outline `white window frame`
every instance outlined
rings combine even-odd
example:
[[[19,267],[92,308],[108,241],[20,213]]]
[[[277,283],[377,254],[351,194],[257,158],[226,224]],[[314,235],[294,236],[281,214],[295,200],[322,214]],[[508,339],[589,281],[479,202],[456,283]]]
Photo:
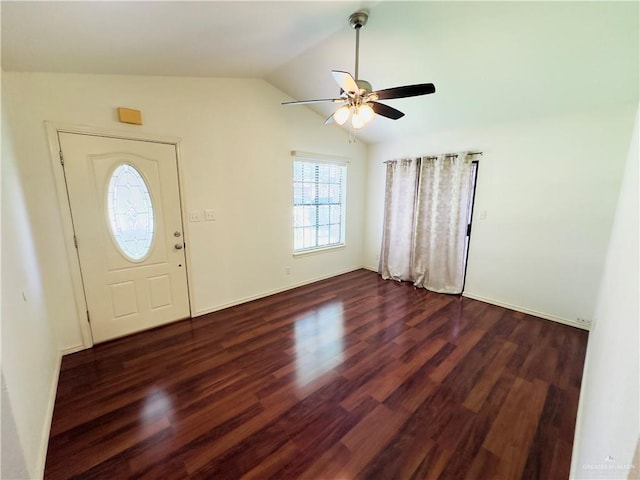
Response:
[[[346,243],[346,215],[347,189],[348,159],[340,157],[304,152],[296,151],[292,151],[291,154],[293,158],[292,167],[292,188],[295,184],[294,176],[293,174],[296,162],[302,162],[312,164],[332,164],[343,168],[341,187],[341,203],[340,242],[328,245],[322,245],[298,249],[295,248],[295,233],[296,229],[295,218],[292,210],[292,231],[293,255],[298,256],[332,250],[345,247]],[[292,209],[295,208],[295,193],[292,203]],[[319,225],[315,225],[316,231]]]

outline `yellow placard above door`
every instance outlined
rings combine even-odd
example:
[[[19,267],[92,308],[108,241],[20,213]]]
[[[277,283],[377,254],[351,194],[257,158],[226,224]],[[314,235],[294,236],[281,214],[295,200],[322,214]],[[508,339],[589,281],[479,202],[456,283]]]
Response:
[[[140,125],[142,125],[142,120],[141,111],[133,109],[118,107],[118,118],[120,122],[125,123]]]

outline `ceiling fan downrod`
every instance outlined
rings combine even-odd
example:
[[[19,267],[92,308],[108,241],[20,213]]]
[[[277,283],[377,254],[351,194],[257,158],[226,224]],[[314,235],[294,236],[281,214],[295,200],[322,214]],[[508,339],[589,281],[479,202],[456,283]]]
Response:
[[[349,18],[349,22],[350,26],[356,30],[355,67],[355,79],[357,83],[359,76],[359,36],[361,28],[366,25],[368,18],[368,13],[365,11],[359,11],[352,14]]]

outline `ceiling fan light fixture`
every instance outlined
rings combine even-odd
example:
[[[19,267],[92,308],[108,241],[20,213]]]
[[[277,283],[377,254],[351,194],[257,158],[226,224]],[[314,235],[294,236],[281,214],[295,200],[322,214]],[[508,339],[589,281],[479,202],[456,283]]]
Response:
[[[352,127],[357,130],[362,128],[365,124],[364,120],[362,118],[358,112],[357,110],[353,113],[352,118]]]
[[[333,115],[334,120],[338,125],[342,125],[345,124],[349,117],[350,113],[349,107],[345,105],[336,110]]]
[[[357,112],[359,116],[364,123],[368,123],[374,118],[375,114],[374,110],[373,109],[369,104],[365,103],[358,108]]]

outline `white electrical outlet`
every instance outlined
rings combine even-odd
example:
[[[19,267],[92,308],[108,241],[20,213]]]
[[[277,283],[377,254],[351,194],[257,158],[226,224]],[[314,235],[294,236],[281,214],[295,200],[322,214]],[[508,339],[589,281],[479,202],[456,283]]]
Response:
[[[214,210],[208,209],[206,210],[205,211],[205,221],[215,221],[216,219]]]
[[[202,211],[191,211],[189,215],[189,218],[190,222],[198,222],[202,221]]]

